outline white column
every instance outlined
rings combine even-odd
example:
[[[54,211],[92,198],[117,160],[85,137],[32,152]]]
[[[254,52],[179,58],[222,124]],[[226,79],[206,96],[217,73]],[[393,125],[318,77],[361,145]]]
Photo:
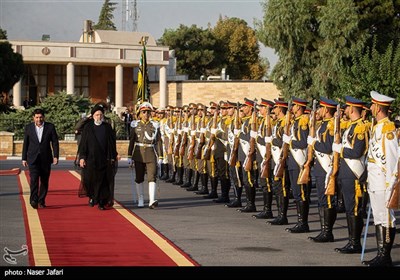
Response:
[[[22,84],[22,77],[15,85],[14,83],[13,90],[13,103],[14,107],[18,108],[22,106],[22,98],[21,94]]]
[[[115,111],[116,109],[118,114],[119,112],[118,108],[121,108],[123,105],[123,66],[119,64],[119,65],[116,66],[115,71]]]
[[[70,63],[67,64],[67,94],[74,94],[75,90],[74,89],[74,64],[70,62]]]
[[[159,77],[160,77],[159,81],[160,97],[160,108],[166,108],[167,104],[167,73],[166,66],[161,66],[159,72]]]

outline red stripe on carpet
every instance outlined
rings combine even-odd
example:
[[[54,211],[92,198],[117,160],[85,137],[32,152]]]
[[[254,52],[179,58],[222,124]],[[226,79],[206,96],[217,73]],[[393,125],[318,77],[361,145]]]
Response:
[[[125,218],[115,209],[99,211],[97,207],[88,207],[88,198],[78,198],[77,193],[79,180],[67,171],[56,171],[51,172],[49,192],[46,199],[47,208],[37,210],[44,236],[50,261],[52,266],[177,266],[175,262],[151,240],[142,232]],[[196,262],[185,256],[195,266]],[[37,211],[30,208],[28,211]],[[170,245],[172,242],[167,241]]]
[[[7,176],[14,175],[14,176],[19,174],[21,170],[19,169],[21,168],[12,168],[14,169],[6,170],[0,170],[0,176]]]

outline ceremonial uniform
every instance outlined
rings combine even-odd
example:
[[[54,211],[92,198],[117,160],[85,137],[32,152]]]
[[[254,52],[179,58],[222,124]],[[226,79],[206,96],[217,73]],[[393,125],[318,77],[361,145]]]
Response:
[[[207,171],[206,160],[202,159],[202,155],[203,147],[205,144],[205,139],[206,127],[205,125],[209,122],[209,118],[206,114],[207,107],[199,102],[197,106],[199,120],[197,124],[196,131],[196,141],[195,154],[197,171],[200,175],[201,187],[202,188],[198,191],[194,193],[198,194],[202,194],[206,195],[209,194],[208,181],[209,175]]]
[[[131,132],[130,141],[128,149],[128,153],[135,162],[135,168],[136,178],[135,178],[139,201],[137,206],[142,207],[144,206],[144,189],[143,185],[145,173],[147,173],[147,176],[149,188],[149,208],[153,209],[158,205],[158,201],[155,200],[156,188],[157,162],[162,161],[163,155],[161,136],[159,127],[159,123],[151,120],[145,120],[143,118],[131,122]],[[140,105],[139,109],[140,115],[144,111],[149,112],[152,108],[151,103],[145,102]]]
[[[309,203],[307,191],[308,191],[306,184],[297,184],[301,168],[306,163],[307,147],[307,139],[309,132],[309,117],[305,114],[300,114],[295,117],[291,126],[290,136],[285,134],[283,137],[283,141],[289,144],[289,151],[290,151],[287,162],[288,166],[289,179],[293,195],[295,199],[296,203],[298,221],[294,227],[285,230],[292,233],[300,233],[309,232],[308,218],[309,208]],[[301,107],[305,108],[307,104],[307,101],[299,98],[293,97],[292,100],[293,105],[292,110],[296,115],[299,111]]]
[[[272,131],[272,135],[271,139],[266,139],[266,143],[271,142],[271,151],[272,155],[271,168],[274,170],[273,189],[276,199],[277,208],[278,212],[278,215],[274,220],[266,222],[269,224],[274,225],[287,225],[288,223],[287,215],[289,200],[289,181],[288,172],[284,171],[281,179],[275,176],[277,167],[280,161],[282,150],[283,142],[282,138],[284,133],[284,128],[286,124],[286,118],[283,114],[280,118],[275,111],[275,114],[278,118],[274,126]],[[280,100],[275,99],[274,111],[277,107],[284,108],[282,109],[286,114],[288,109],[288,103]]]
[[[388,203],[394,184],[398,178],[399,174],[397,174],[399,158],[399,146],[394,123],[387,118],[387,111],[382,111],[388,108],[394,99],[374,91],[371,94],[372,104],[371,109],[373,117],[378,121],[373,128],[369,143],[368,156],[368,191],[374,219],[378,252],[377,256],[369,261],[364,261],[363,264],[370,266],[392,266],[392,260],[390,255],[396,233],[394,210],[387,208]]]
[[[313,146],[315,152],[314,155],[315,159],[314,164],[314,173],[317,192],[320,221],[321,231],[316,237],[309,237],[309,240],[320,243],[333,242],[334,238],[332,231],[336,218],[337,213],[334,198],[334,196],[325,194],[327,182],[327,176],[331,173],[332,151],[332,146],[334,138],[334,119],[331,117],[327,117],[322,120],[320,125],[317,130],[315,139],[309,136],[307,140],[308,144]],[[320,99],[320,107],[326,107],[319,110],[334,110],[338,103],[326,98],[322,97]]]
[[[362,188],[360,182],[365,181],[366,172],[365,165],[365,155],[367,150],[368,136],[368,132],[364,123],[361,117],[361,112],[364,102],[346,95],[346,105],[350,108],[346,108],[345,113],[349,114],[351,109],[360,111],[356,118],[351,120],[342,136],[341,144],[333,144],[333,150],[340,153],[340,167],[338,175],[338,179],[342,187],[342,191],[346,213],[349,236],[349,241],[344,247],[334,249],[338,252],[347,254],[360,253],[362,248],[360,240],[363,226],[362,205]]]
[[[260,178],[260,183],[262,188],[263,196],[263,209],[260,213],[252,215],[255,219],[268,219],[273,218],[272,208],[273,192],[272,184],[273,178],[273,171],[271,168],[271,159],[268,160],[265,158],[266,154],[266,150],[269,149],[269,154],[271,151],[271,143],[266,144],[266,131],[268,126],[271,128],[273,124],[270,115],[269,117],[270,111],[274,106],[274,102],[261,98],[260,109],[260,113],[264,109],[265,115],[260,117],[260,123],[257,135],[256,143],[257,147],[257,165],[261,167],[265,164],[270,164],[265,168],[269,168],[269,177],[265,178]],[[271,139],[271,134],[267,136]],[[272,135],[272,128],[270,132]],[[269,138],[268,141],[272,141]],[[264,164],[264,160],[266,161]]]

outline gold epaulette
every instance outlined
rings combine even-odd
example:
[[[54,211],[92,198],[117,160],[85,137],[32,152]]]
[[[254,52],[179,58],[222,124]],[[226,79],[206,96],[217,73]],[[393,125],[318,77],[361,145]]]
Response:
[[[195,123],[198,123],[200,121],[201,117],[197,115],[195,117]]]
[[[160,122],[160,118],[158,117],[153,117],[152,120],[155,121]]]
[[[354,129],[354,134],[363,134],[367,131],[367,127],[365,123],[361,122],[358,122],[355,128]]]
[[[385,121],[383,125],[382,132],[383,133],[395,132],[396,129],[395,126],[394,122],[393,122],[389,120],[388,120],[386,121]]]
[[[305,114],[301,116],[299,120],[299,126],[305,126],[303,125],[307,126],[309,122],[309,116]]]
[[[285,127],[286,122],[286,118],[284,118],[281,120],[280,127]]]
[[[334,118],[333,118],[329,119],[329,120],[327,124],[327,128],[326,131],[329,132],[329,133],[332,137],[334,134],[334,130],[335,126],[334,122]]]
[[[229,116],[227,116],[224,121],[224,123],[226,126],[230,126],[233,120],[233,118]]]
[[[346,121],[341,119],[340,122],[340,129],[342,130],[347,129],[350,122],[351,121]]]
[[[257,120],[258,126],[259,126],[263,123],[264,119],[263,117],[258,117]]]
[[[174,123],[177,121],[177,117],[176,116],[172,116],[172,119]]]

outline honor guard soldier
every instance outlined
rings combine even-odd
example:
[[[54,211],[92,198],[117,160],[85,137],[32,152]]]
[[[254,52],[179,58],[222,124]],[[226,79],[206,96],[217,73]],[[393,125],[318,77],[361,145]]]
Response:
[[[272,133],[272,117],[270,116],[270,112],[274,106],[274,102],[261,98],[261,102],[258,106],[261,121],[259,126],[258,133],[256,141],[257,147],[257,165],[262,167],[262,165],[263,161],[268,159],[265,158],[267,154],[267,149],[270,149],[268,152],[270,156],[271,150],[270,143],[266,146],[265,138],[267,135],[267,133]],[[270,165],[265,167],[269,169],[267,177],[263,178],[264,177],[260,178],[260,183],[262,188],[263,196],[263,210],[257,214],[251,216],[257,219],[272,219],[273,217],[272,209],[273,191],[272,183],[273,179],[273,171],[271,168],[271,159],[264,163]],[[268,128],[271,131],[267,132]],[[262,168],[261,168],[260,172],[261,174]],[[268,135],[270,137],[272,135]]]
[[[333,117],[338,104],[332,100],[322,97],[320,97],[320,109],[317,111],[322,121],[316,132],[316,139],[308,135],[307,142],[308,144],[313,146],[315,152],[314,155],[315,159],[314,164],[314,173],[317,191],[321,231],[316,237],[307,238],[317,243],[334,242],[334,237],[332,231],[334,223],[335,223],[337,214],[333,196],[325,194],[326,186],[326,178],[330,171],[332,159],[332,146],[334,138],[334,121]]]
[[[131,135],[128,150],[128,155],[132,156],[128,160],[130,165],[134,161],[136,177],[136,185],[138,196],[138,207],[144,207],[144,188],[143,184],[146,171],[149,190],[149,208],[153,209],[158,206],[158,202],[155,198],[156,194],[156,187],[157,165],[158,161],[161,164],[163,157],[162,143],[159,123],[154,121],[150,120],[150,114],[153,108],[149,102],[144,102],[139,106],[138,113],[138,119],[131,122]]]
[[[253,111],[255,108],[255,102],[244,97],[244,102],[241,107],[240,110],[243,114],[241,118],[243,123],[242,124],[239,136],[240,144],[238,150],[238,160],[243,168],[242,167],[243,177],[243,186],[245,190],[247,201],[246,206],[237,210],[240,212],[256,212],[255,198],[256,194],[255,181],[255,169],[253,165],[256,158],[256,154],[252,155],[250,160],[251,160],[252,165],[249,171],[245,171],[244,164],[245,160],[248,155],[250,149],[251,127],[251,119]]]
[[[365,181],[366,174],[365,161],[365,157],[368,146],[368,131],[361,117],[361,113],[364,102],[350,96],[345,96],[346,104],[345,113],[350,122],[343,134],[341,144],[333,143],[332,150],[340,154],[339,172],[337,178],[342,187],[342,191],[346,213],[349,238],[348,242],[344,247],[335,249],[335,251],[346,254],[361,253],[362,246],[360,241],[363,226],[362,203],[362,188],[360,182]]]
[[[166,131],[167,123],[168,119],[167,116],[166,111],[164,108],[160,108],[158,112],[158,116],[159,120],[161,137],[162,141],[163,152],[164,158],[163,156],[163,161],[161,164],[161,169],[160,180],[166,181],[169,177],[168,159],[167,154],[167,147],[166,145],[168,137]]]
[[[209,174],[207,172],[206,164],[206,160],[202,159],[202,151],[205,144],[205,140],[206,126],[205,126],[208,122],[209,118],[207,115],[207,107],[201,103],[197,103],[197,113],[199,118],[196,129],[196,145],[194,153],[195,153],[195,158],[197,170],[200,174],[201,188],[199,191],[195,192],[196,194],[205,195],[209,194],[208,183]]]
[[[274,99],[275,104],[273,110],[276,117],[276,122],[272,130],[272,136],[264,138],[266,143],[271,143],[271,151],[272,155],[271,168],[275,171],[279,163],[283,144],[282,137],[284,133],[284,128],[286,124],[286,120],[285,117],[287,113],[288,107],[288,103],[281,100]],[[288,223],[287,215],[289,200],[289,180],[288,173],[284,172],[282,178],[274,177],[273,184],[273,189],[276,199],[277,208],[278,212],[278,216],[273,220],[266,223],[273,225],[287,225]]]
[[[175,182],[176,172],[175,161],[173,156],[173,152],[174,138],[175,131],[174,127],[175,127],[176,118],[173,113],[175,108],[173,106],[169,105],[168,105],[166,109],[167,113],[167,120],[165,126],[165,140],[164,145],[167,152],[166,156],[163,157],[167,157],[168,165],[167,170],[168,178],[166,178],[165,182],[170,183],[171,183]],[[172,173],[172,174],[170,178],[169,174]]]
[[[395,126],[393,122],[389,120],[388,113],[389,108],[394,99],[390,97],[383,95],[375,91],[370,92],[372,104],[371,107],[372,116],[376,119],[376,123],[373,127],[368,150],[368,191],[374,220],[378,253],[376,257],[371,260],[362,262],[364,265],[373,266],[392,266],[391,251],[396,233],[394,209],[390,209],[388,203],[397,179],[399,180],[397,172],[398,171],[399,149]]]
[[[308,102],[302,98],[293,97],[292,100],[293,105],[291,109],[294,117],[290,130],[290,135],[284,134],[282,138],[285,143],[289,144],[289,151],[290,151],[287,162],[288,166],[289,179],[293,195],[296,202],[297,214],[298,220],[295,226],[291,228],[287,228],[286,231],[293,233],[302,233],[309,232],[308,218],[309,210],[308,189],[306,184],[297,184],[301,167],[306,163],[307,147],[307,138],[309,134],[309,117],[304,112]]]

